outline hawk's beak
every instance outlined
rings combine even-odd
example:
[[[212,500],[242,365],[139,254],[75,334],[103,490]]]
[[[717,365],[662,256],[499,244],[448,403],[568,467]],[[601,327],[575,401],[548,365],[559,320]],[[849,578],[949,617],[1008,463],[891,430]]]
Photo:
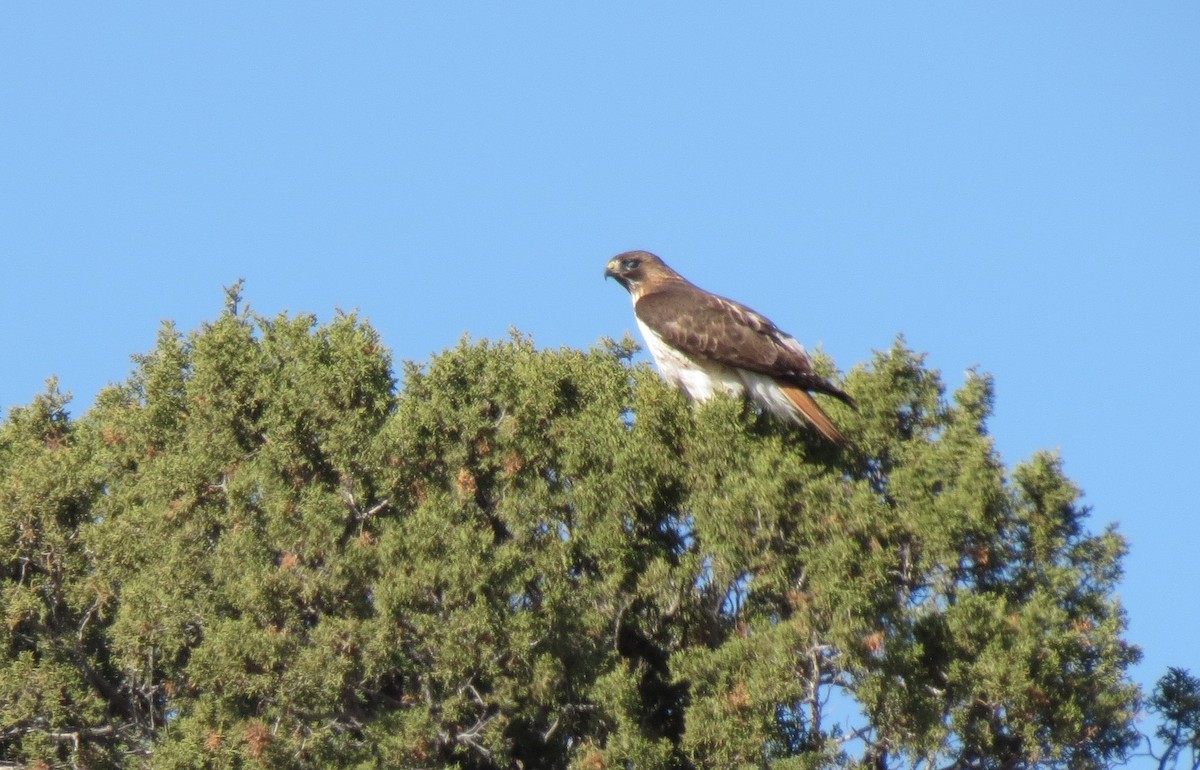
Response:
[[[620,283],[620,277],[616,270],[618,264],[617,260],[612,260],[607,265],[604,274],[605,279],[612,278],[618,280]]]

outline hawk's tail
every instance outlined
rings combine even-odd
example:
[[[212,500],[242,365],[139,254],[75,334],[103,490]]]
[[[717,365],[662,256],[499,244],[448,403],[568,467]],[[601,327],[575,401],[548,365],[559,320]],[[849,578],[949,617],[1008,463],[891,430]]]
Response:
[[[826,439],[839,446],[845,446],[848,442],[810,394],[795,386],[783,385],[779,388],[798,411],[802,417]]]

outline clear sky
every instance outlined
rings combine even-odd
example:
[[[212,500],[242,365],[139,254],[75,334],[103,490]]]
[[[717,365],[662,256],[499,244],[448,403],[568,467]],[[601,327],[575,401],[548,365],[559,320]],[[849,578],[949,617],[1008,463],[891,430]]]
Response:
[[[127,375],[130,354],[148,351],[163,318],[189,330],[221,312],[224,286],[244,276],[249,304],[264,313],[357,309],[376,326],[398,359],[424,359],[462,337],[502,337],[514,325],[545,346],[585,346],[635,328],[625,292],[600,276],[611,254],[649,248],[701,286],[744,301],[848,369],[901,334],[956,386],[971,365],[994,374],[999,392],[992,434],[1009,465],[1044,447],[1061,451],[1068,474],[1085,489],[1095,531],[1115,520],[1132,543],[1121,594],[1130,615],[1129,639],[1145,647],[1137,679],[1149,686],[1168,664],[1200,670],[1200,505],[1196,498],[1200,327],[1200,2],[653,3],[35,3],[11,1],[0,12],[0,407],[27,403],[55,373],[82,413],[100,388]]]

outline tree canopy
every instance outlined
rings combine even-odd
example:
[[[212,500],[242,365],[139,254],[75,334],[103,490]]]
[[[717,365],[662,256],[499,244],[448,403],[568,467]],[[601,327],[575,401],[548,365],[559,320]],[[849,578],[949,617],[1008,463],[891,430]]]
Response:
[[[377,332],[353,315],[260,317],[231,304],[220,317],[185,336],[168,324],[131,374],[75,419],[55,386],[7,416],[0,438],[0,760],[34,768],[710,768],[1087,768],[1108,766],[1132,745],[1137,689],[1125,676],[1138,651],[1123,639],[1124,615],[1114,593],[1125,545],[1116,531],[1090,532],[1080,494],[1051,453],[1005,468],[987,432],[994,384],[976,372],[953,394],[902,340],[836,380],[857,399],[859,410],[827,406],[853,445],[843,451],[727,397],[693,408],[645,365],[631,365],[632,341],[607,341],[590,350],[540,350],[526,337],[463,343],[399,374]]]

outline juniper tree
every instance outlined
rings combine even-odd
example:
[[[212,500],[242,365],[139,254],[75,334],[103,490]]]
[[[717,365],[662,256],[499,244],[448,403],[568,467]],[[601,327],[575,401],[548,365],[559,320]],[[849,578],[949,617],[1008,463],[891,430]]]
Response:
[[[1144,735],[1147,743],[1147,756],[1154,761],[1159,770],[1186,768],[1193,770],[1200,768],[1200,679],[1192,675],[1185,669],[1171,667],[1158,681],[1147,703],[1149,710],[1161,719],[1152,739]]]
[[[377,332],[351,314],[321,325],[308,315],[261,318],[232,303],[218,319],[185,336],[167,324],[127,381],[102,393],[87,414],[72,420],[55,388],[9,415],[0,432],[0,759],[33,767],[289,768],[376,767],[540,768],[1104,767],[1130,747],[1136,692],[1125,673],[1135,658],[1114,591],[1125,543],[1112,528],[1092,534],[1078,491],[1050,453],[1006,469],[986,432],[994,392],[990,377],[973,373],[954,394],[902,341],[837,380],[859,403],[859,412],[830,406],[852,445],[842,451],[727,398],[694,409],[644,365],[631,365],[632,341],[605,342],[590,350],[538,350],[528,338],[462,343],[398,374]]]

